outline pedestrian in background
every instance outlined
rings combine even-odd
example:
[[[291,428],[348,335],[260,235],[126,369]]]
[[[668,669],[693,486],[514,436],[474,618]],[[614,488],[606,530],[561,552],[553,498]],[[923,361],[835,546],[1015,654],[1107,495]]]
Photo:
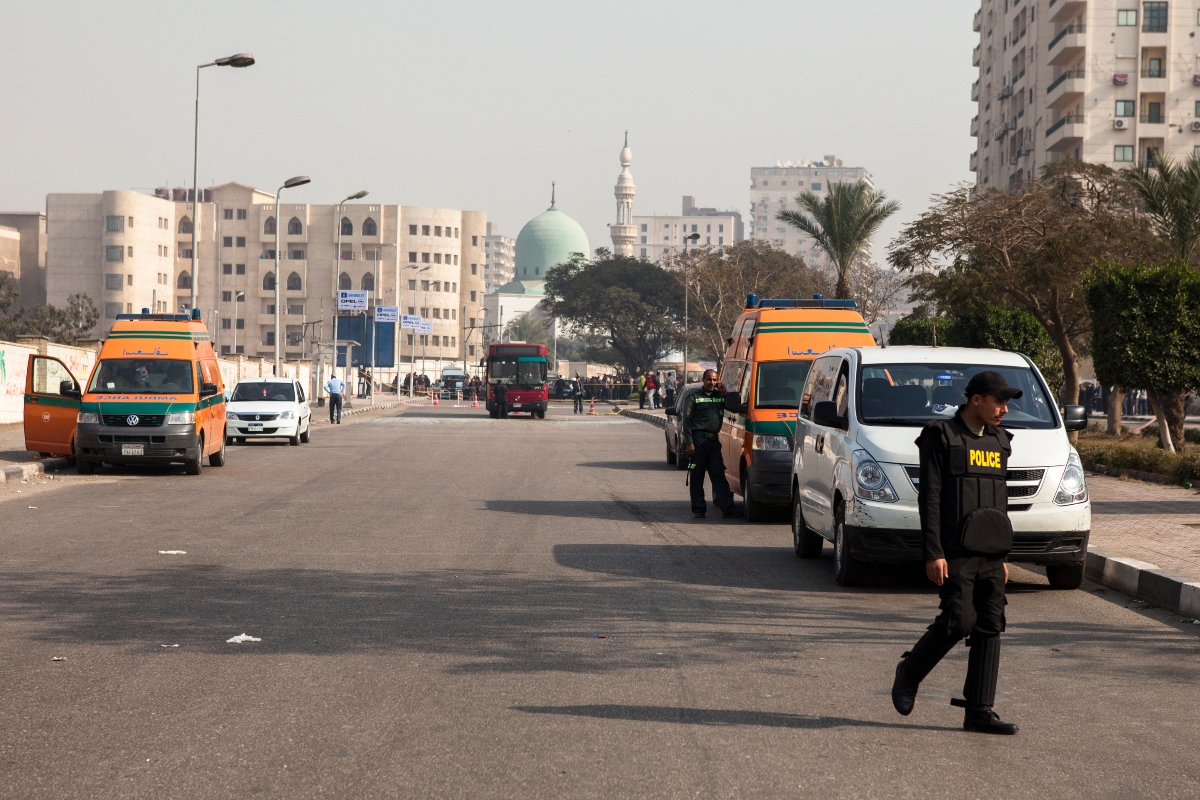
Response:
[[[643,373],[639,373],[637,380],[637,388],[639,400],[639,409],[644,409],[646,400],[646,375]]]
[[[494,385],[494,398],[499,418],[506,419],[508,410],[507,386],[502,382],[497,380]]]
[[[583,393],[582,380],[577,372],[572,393],[574,404],[573,413],[583,414]]]
[[[652,409],[658,408],[657,387],[657,379],[655,373],[651,372],[646,375],[646,382],[645,386],[647,399]]]
[[[324,387],[329,396],[329,411],[331,424],[340,424],[342,413],[343,397],[345,390],[345,382],[334,373],[325,384]]]
[[[675,400],[676,385],[674,375],[671,371],[667,373],[664,379],[665,404],[668,408],[674,406]]]
[[[683,408],[682,441],[689,460],[689,479],[691,506],[694,518],[705,518],[706,510],[703,482],[707,473],[712,487],[713,501],[727,518],[743,516],[735,506],[732,493],[727,481],[718,435],[724,414],[724,388],[720,383],[715,370],[706,370],[702,379],[702,390],[689,395]]]
[[[927,577],[940,587],[941,613],[914,647],[897,665],[892,690],[893,705],[902,716],[912,712],[920,683],[958,641],[966,637],[969,650],[967,673],[963,691],[965,701],[951,700],[951,704],[965,706],[964,730],[994,734],[1016,734],[1017,725],[1002,721],[993,710],[1000,657],[1000,634],[1005,630],[1005,587],[1009,574],[1005,558],[1012,548],[1013,530],[1007,512],[1007,469],[1013,435],[998,426],[1007,412],[1007,401],[1021,398],[1022,391],[1009,387],[1001,373],[985,370],[972,377],[965,388],[966,401],[951,419],[928,423],[917,440],[920,455],[918,499]]]

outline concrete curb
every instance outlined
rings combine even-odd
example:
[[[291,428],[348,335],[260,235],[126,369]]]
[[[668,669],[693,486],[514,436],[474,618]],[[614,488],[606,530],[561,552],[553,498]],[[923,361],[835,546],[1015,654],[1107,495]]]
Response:
[[[31,462],[11,465],[0,467],[0,484],[26,480],[43,473],[56,471],[66,468],[72,463],[72,459],[64,458],[49,458]]]
[[[1116,468],[1101,464],[1094,464],[1089,470],[1095,474],[1118,478],[1125,477],[1146,482],[1178,486],[1185,482],[1170,476],[1151,472],[1122,468]]]
[[[665,429],[667,416],[647,413],[639,410],[621,409],[616,409],[616,413],[627,416],[631,418],[646,422],[661,428]]]
[[[1089,546],[1084,574],[1090,579],[1123,593],[1154,604],[1191,618],[1200,618],[1200,581],[1159,567],[1150,563],[1131,558],[1116,556],[1099,547]]]
[[[399,401],[390,403],[347,409],[343,408],[342,413],[342,417],[352,416],[358,414],[388,409],[403,405],[410,405],[410,403]],[[327,406],[322,409],[326,413],[318,420],[313,420],[319,424],[329,424],[327,416]]]

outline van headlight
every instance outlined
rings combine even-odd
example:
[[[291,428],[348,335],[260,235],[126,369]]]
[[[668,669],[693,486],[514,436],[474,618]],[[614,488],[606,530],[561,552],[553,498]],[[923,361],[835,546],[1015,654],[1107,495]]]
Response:
[[[1066,505],[1084,502],[1088,499],[1084,472],[1081,461],[1077,453],[1073,449],[1067,462],[1054,499],[1054,504]]]
[[[101,421],[99,412],[89,412],[79,411],[77,417],[77,424],[100,424]]]
[[[862,499],[880,502],[896,502],[898,498],[880,465],[865,450],[858,450],[853,453],[854,459],[853,470],[856,496]]]
[[[752,447],[753,450],[776,451],[791,451],[792,447],[792,442],[791,437],[783,435],[765,435],[757,434],[753,436]]]
[[[168,415],[165,423],[169,425],[180,424],[194,424],[195,420],[195,411],[184,411],[182,412],[173,412]]]

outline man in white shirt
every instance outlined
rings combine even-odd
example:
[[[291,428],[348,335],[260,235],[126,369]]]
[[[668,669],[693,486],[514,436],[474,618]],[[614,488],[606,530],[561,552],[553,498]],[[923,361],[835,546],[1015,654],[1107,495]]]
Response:
[[[330,423],[335,425],[335,407],[336,409],[336,424],[340,424],[341,420],[342,405],[345,388],[345,382],[334,373],[325,384],[324,387],[329,395],[329,405]]]

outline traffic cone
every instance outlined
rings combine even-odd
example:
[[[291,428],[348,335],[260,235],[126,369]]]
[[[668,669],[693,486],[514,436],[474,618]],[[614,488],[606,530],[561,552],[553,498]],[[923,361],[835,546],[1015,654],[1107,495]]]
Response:
[[[440,392],[434,391],[432,396],[433,396],[433,406],[440,406],[439,397]]]
[[[590,400],[590,408],[588,414],[591,415],[597,415],[595,408],[594,398]]]

